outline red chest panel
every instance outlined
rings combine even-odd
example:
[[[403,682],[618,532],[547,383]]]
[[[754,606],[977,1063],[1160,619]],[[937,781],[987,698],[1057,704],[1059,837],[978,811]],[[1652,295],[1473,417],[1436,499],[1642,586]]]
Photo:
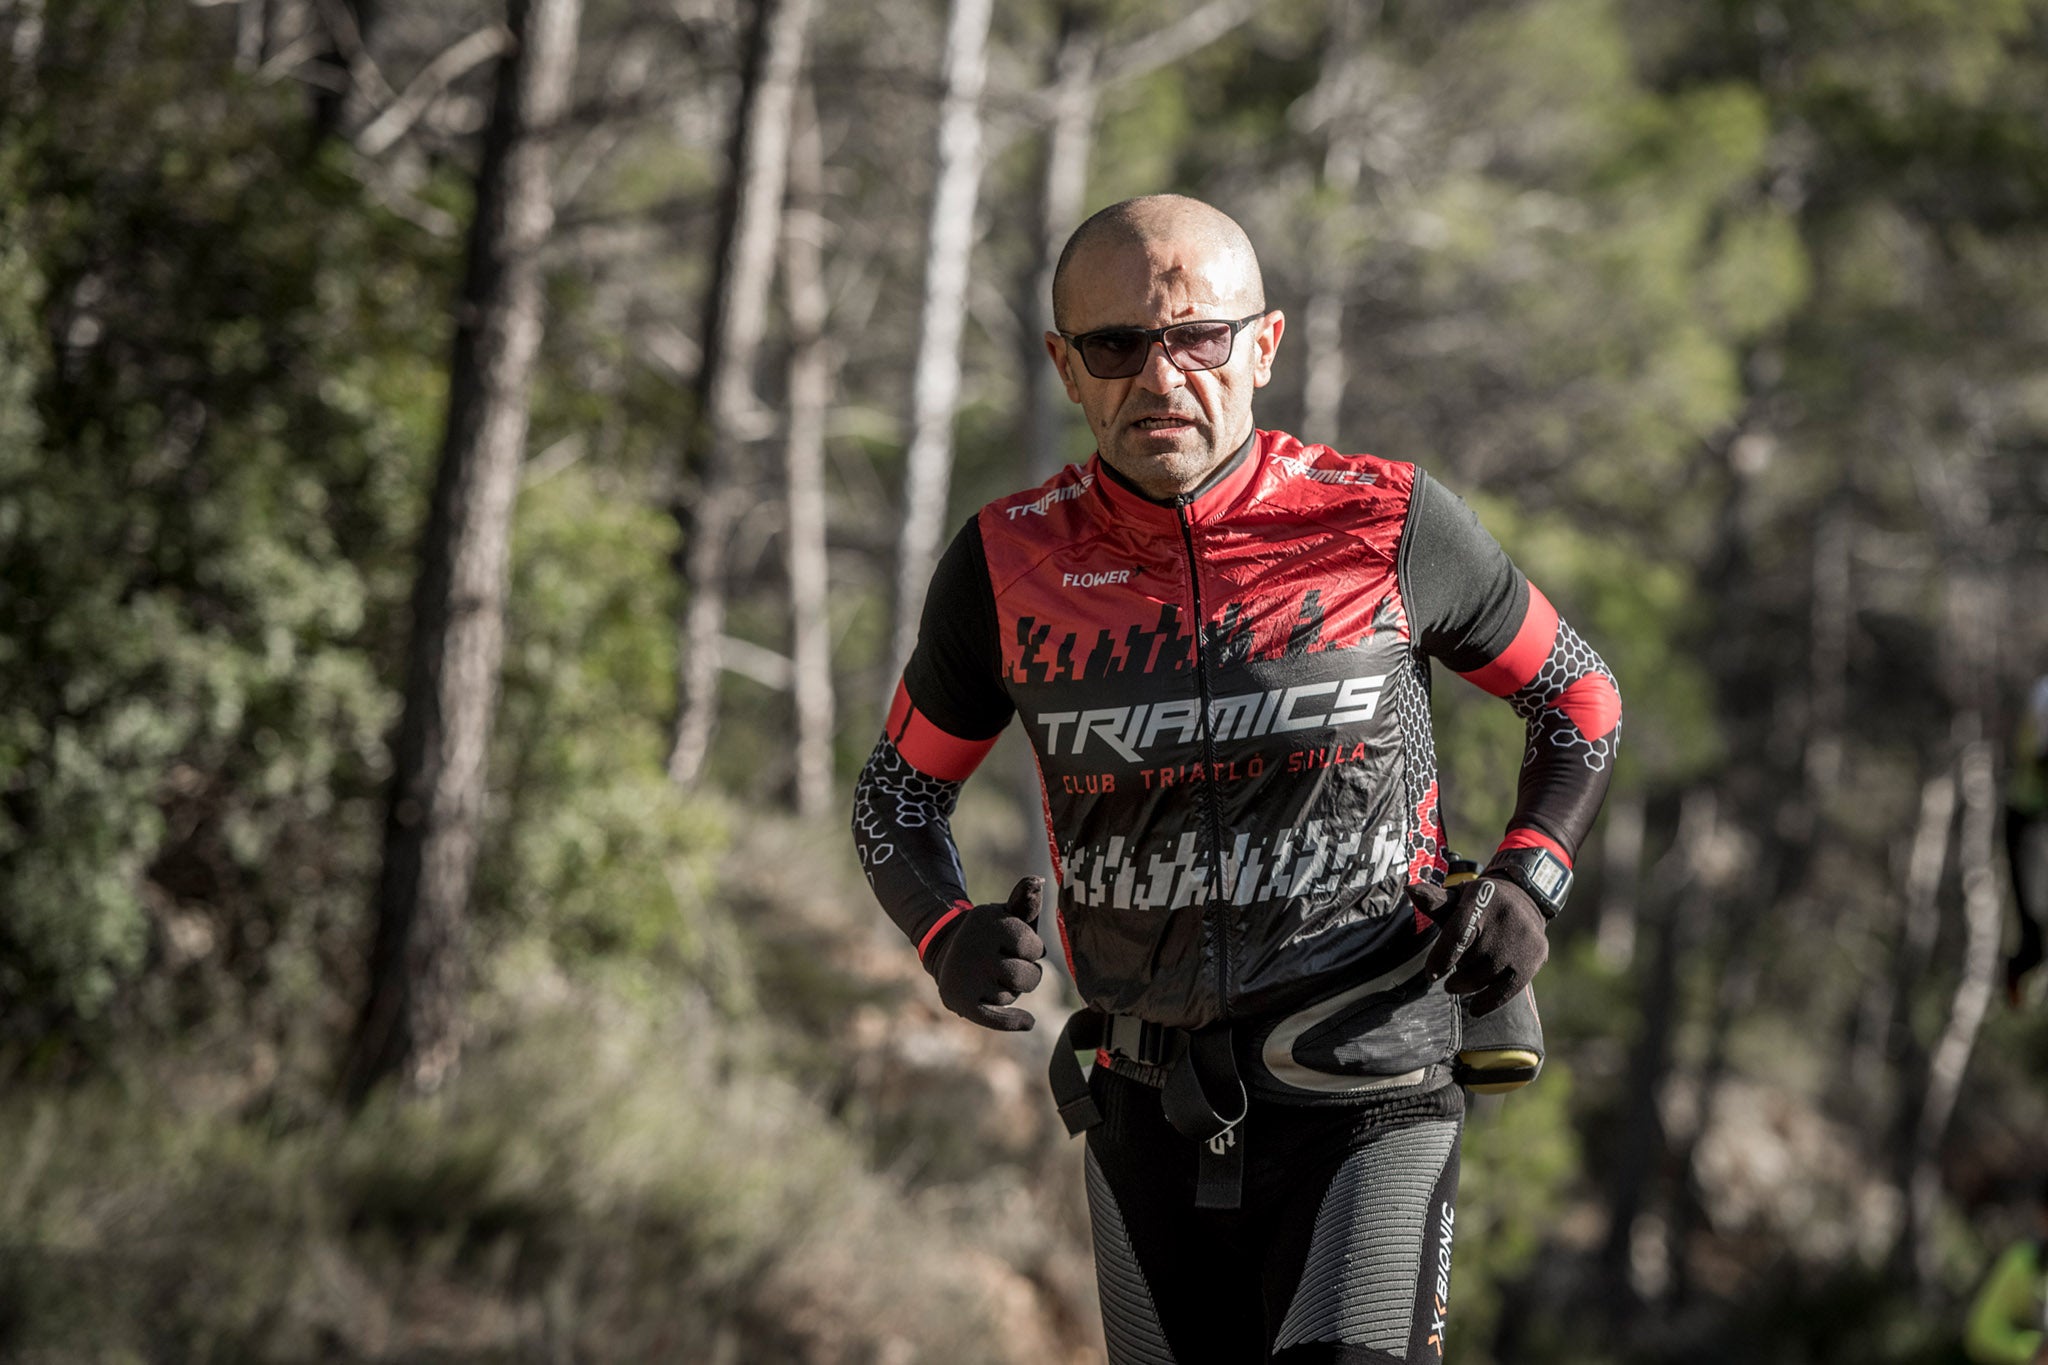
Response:
[[[1396,555],[1414,476],[1413,467],[1301,445],[1285,435],[1261,432],[1256,450],[1228,478],[1183,508],[1162,507],[1123,489],[1095,463],[1069,469],[1042,489],[985,507],[980,524],[1001,625],[1005,682],[1023,686],[1178,671],[1192,667],[1197,603],[1219,655],[1211,666],[1229,667],[1354,646],[1393,614],[1406,634],[1396,578]]]

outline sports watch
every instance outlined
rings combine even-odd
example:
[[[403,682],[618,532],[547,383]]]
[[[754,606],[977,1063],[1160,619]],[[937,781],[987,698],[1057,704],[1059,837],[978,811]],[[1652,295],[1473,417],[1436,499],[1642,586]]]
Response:
[[[1483,875],[1501,876],[1515,883],[1530,895],[1546,920],[1554,919],[1563,907],[1573,882],[1573,872],[1563,859],[1548,849],[1524,847],[1499,850],[1493,855]]]

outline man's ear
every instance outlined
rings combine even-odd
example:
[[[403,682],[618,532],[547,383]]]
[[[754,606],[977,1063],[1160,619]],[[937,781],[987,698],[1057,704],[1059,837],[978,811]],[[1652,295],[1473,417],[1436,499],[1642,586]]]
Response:
[[[1053,330],[1042,334],[1046,350],[1060,377],[1068,398],[1076,404],[1081,403],[1081,397],[1070,367],[1073,362],[1072,352],[1061,335]]]
[[[1278,310],[1272,310],[1254,327],[1253,344],[1253,379],[1255,387],[1265,387],[1272,378],[1274,361],[1285,326],[1284,314]]]

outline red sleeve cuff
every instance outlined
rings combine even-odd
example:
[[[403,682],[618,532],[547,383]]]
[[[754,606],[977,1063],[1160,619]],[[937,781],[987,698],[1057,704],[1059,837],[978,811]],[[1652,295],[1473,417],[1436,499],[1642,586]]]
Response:
[[[1573,866],[1573,858],[1570,852],[1555,840],[1532,828],[1524,827],[1508,831],[1496,851],[1530,848],[1546,850],[1560,858],[1568,869]]]
[[[969,902],[963,900],[958,901],[929,928],[917,944],[917,952],[921,963],[929,946],[933,940],[943,929],[971,907]]]

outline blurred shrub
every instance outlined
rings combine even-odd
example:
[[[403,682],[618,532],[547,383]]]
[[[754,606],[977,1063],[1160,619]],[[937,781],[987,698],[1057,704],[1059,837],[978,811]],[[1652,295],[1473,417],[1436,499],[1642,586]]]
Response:
[[[668,780],[661,762],[673,709],[676,640],[675,575],[668,569],[678,535],[672,518],[603,484],[602,476],[577,465],[540,480],[523,492],[517,514],[503,696],[496,735],[493,782],[500,792],[479,873],[478,918],[503,936],[538,935],[565,964],[619,957],[690,972],[734,990],[742,978],[729,940],[720,938],[721,918],[705,911],[713,858],[725,841],[724,818],[714,800],[686,797]]]
[[[1461,1153],[1451,1327],[1458,1360],[1488,1361],[1503,1309],[1503,1288],[1529,1273],[1539,1253],[1553,1238],[1582,1162],[1571,1115],[1572,1074],[1553,1050],[1537,1082],[1497,1099],[1476,1096],[1467,1119]]]
[[[15,1361],[507,1361],[549,1356],[597,1360],[816,1359],[984,1363],[1004,1359],[988,1315],[987,1261],[939,1211],[911,1200],[891,1178],[870,1172],[844,1130],[776,1074],[766,1032],[719,1025],[707,1000],[687,991],[651,1005],[643,994],[564,976],[533,951],[509,955],[461,1079],[432,1103],[373,1106],[356,1120],[276,1131],[144,1075],[99,1081],[0,1111],[0,1359]]]

